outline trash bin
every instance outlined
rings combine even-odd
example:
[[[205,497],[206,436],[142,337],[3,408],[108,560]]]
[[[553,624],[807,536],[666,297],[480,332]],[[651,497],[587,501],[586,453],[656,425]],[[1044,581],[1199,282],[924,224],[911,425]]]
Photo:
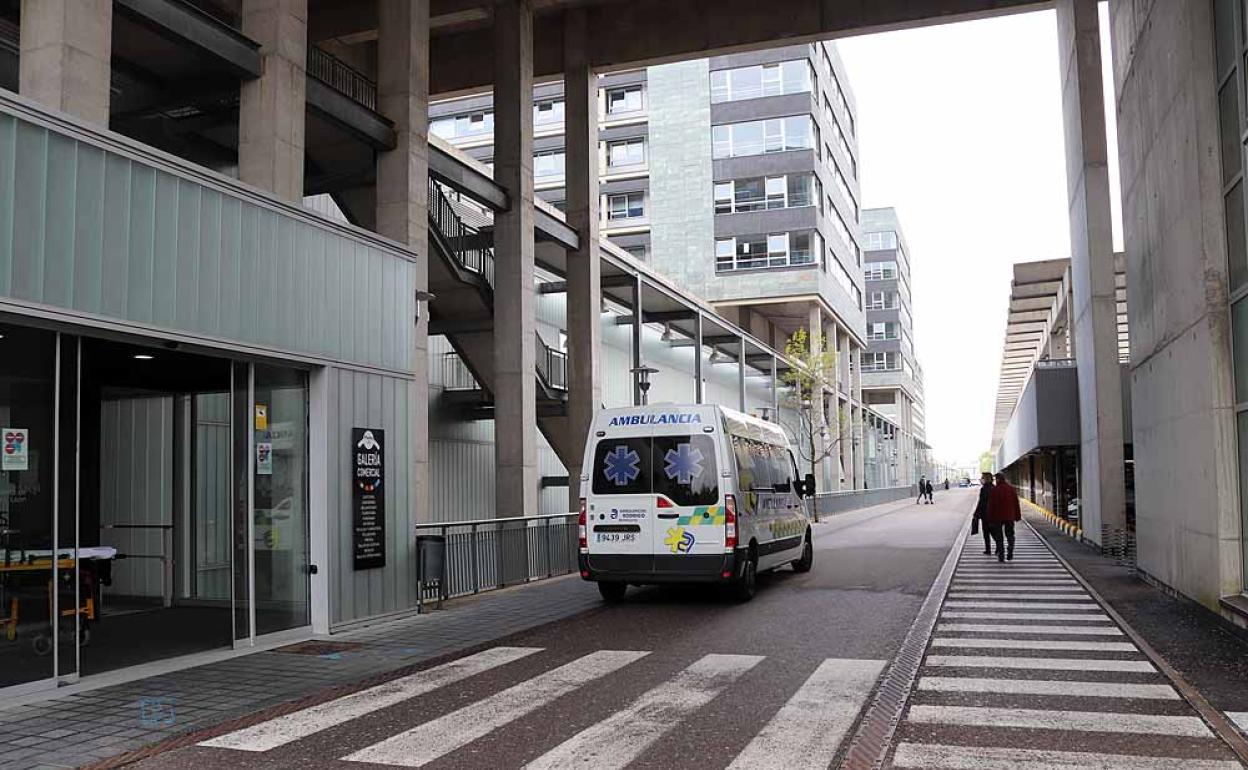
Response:
[[[423,603],[425,589],[431,586],[436,586],[439,606],[445,594],[442,579],[444,572],[446,537],[442,535],[420,535],[416,539],[418,566],[418,579],[420,586],[420,601]]]

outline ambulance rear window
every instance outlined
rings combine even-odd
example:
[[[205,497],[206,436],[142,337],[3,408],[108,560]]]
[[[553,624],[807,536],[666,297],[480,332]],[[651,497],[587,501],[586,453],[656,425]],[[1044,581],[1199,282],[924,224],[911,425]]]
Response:
[[[592,487],[595,495],[663,494],[679,506],[710,505],[718,502],[719,497],[716,449],[711,436],[686,434],[674,436],[615,438],[602,439],[595,448]]]

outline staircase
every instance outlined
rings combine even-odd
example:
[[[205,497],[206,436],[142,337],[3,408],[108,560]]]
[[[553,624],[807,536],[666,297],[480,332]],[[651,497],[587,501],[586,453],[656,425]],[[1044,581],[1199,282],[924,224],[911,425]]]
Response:
[[[474,389],[460,387],[446,390],[444,397],[471,418],[490,419],[493,415],[493,395],[495,384],[493,352],[493,311],[494,255],[488,219],[478,216],[466,205],[453,200],[435,180],[429,179],[429,291],[437,297],[431,302],[430,315],[435,329],[446,336],[459,358],[480,388]],[[568,370],[566,353],[552,348],[535,332],[535,359],[538,426],[565,467],[579,465],[584,437],[569,436],[567,417]],[[458,385],[466,384],[461,376]]]

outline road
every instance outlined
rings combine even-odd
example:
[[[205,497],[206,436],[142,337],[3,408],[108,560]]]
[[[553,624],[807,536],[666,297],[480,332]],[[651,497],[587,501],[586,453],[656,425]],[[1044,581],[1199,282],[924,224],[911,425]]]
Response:
[[[223,734],[204,735],[197,743],[144,761],[139,768],[359,768],[404,766],[438,768],[779,768],[826,767],[843,756],[860,714],[903,642],[959,535],[974,498],[969,489],[938,493],[936,506],[898,503],[881,516],[843,515],[817,527],[815,569],[801,576],[786,569],[761,578],[757,598],[744,606],[698,587],[633,589],[623,604],[603,607],[507,640],[502,644],[379,686]],[[1221,770],[1240,766],[1033,536],[1024,535],[1016,561],[1002,565],[983,556],[978,538],[968,541],[889,757],[896,767],[1077,767]]]

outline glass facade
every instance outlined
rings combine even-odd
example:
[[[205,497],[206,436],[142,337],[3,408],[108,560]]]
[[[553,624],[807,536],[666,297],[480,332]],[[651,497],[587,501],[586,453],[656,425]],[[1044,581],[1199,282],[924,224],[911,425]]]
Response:
[[[1245,38],[1246,9],[1243,0],[1214,0],[1215,22],[1215,58],[1218,76],[1218,108],[1222,171],[1221,178],[1225,219],[1232,332],[1237,428],[1240,474],[1241,538],[1245,575],[1248,575],[1248,244],[1244,192],[1244,138],[1248,125],[1245,109],[1245,69],[1248,64],[1248,42]]]

